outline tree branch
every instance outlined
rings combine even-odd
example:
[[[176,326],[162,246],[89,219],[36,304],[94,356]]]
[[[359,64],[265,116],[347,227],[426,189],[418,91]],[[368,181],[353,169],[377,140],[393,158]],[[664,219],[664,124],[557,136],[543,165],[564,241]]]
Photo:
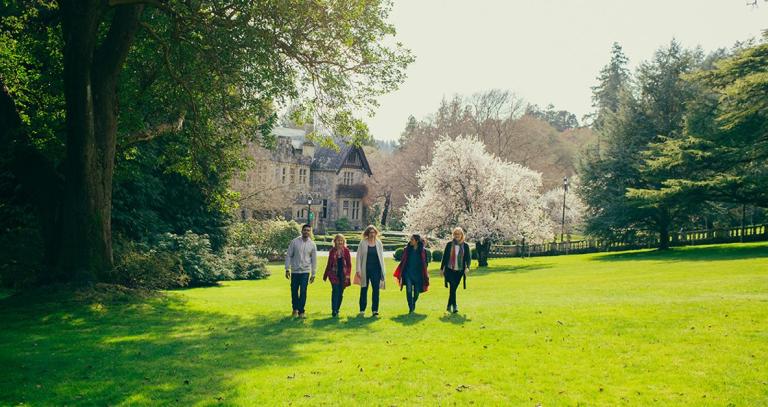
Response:
[[[193,94],[185,82],[174,71],[170,59],[170,45],[160,37],[160,35],[147,24],[143,22],[139,22],[139,25],[154,39],[158,42],[163,51],[165,65],[169,75],[184,91],[188,96],[190,105],[195,116],[197,116],[197,109],[194,100]]]
[[[162,123],[157,125],[152,128],[143,130],[127,136],[123,141],[123,145],[129,145],[144,141],[148,141],[167,133],[179,132],[183,127],[186,114],[185,112],[181,112],[176,120],[171,123]]]
[[[98,77],[106,79],[114,78],[120,71],[131,47],[138,27],[139,19],[143,9],[144,5],[125,5],[117,7],[111,23],[109,30],[105,39],[97,48],[94,53],[95,68],[94,72]]]

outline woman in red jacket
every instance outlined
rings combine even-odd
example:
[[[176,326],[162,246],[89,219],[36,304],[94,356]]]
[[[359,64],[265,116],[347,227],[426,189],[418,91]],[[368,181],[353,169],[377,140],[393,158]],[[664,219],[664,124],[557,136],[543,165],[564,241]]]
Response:
[[[344,289],[350,285],[351,263],[351,258],[349,250],[346,246],[346,238],[341,234],[337,234],[334,238],[334,246],[329,253],[328,260],[323,278],[324,282],[328,278],[332,286],[332,317],[338,317],[340,308],[342,301]]]

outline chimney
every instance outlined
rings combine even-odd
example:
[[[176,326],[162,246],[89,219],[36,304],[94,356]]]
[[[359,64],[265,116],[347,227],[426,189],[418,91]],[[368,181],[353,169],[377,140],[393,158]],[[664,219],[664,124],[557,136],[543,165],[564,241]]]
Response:
[[[315,153],[315,147],[313,143],[309,141],[305,141],[302,145],[302,154],[311,158],[313,158]]]

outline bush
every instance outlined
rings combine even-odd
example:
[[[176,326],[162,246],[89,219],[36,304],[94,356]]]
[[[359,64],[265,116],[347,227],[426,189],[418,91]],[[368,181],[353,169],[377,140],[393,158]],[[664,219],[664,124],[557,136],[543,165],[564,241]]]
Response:
[[[43,266],[41,253],[43,252],[43,242],[38,229],[29,224],[0,230],[0,286],[19,289],[33,286],[39,283],[43,274]]]
[[[129,243],[116,253],[116,264],[113,279],[115,283],[132,288],[165,289],[184,287],[188,285],[191,278],[185,274],[181,264],[181,258],[172,252],[159,250],[133,243]]]
[[[228,233],[228,246],[235,247],[251,247],[254,251],[255,255],[266,258],[273,261],[280,260],[284,255],[291,240],[300,235],[301,226],[294,221],[286,221],[283,219],[275,219],[273,220],[250,220],[236,223],[229,228]]]
[[[189,281],[191,285],[206,285],[213,284],[219,280],[226,280],[235,278],[233,273],[225,267],[221,259],[214,255],[211,249],[211,244],[207,235],[198,235],[188,230],[184,235],[178,235],[167,233],[162,235],[158,245],[161,250],[171,252],[179,257],[183,272],[189,277]]]
[[[350,222],[346,217],[344,217],[335,221],[335,226],[336,230],[342,230],[347,231],[352,229]]]
[[[256,251],[254,246],[248,246],[244,247],[226,247],[223,258],[224,267],[232,272],[234,279],[243,280],[251,280],[262,279],[268,277],[269,273],[266,267],[267,263],[265,259],[256,256]]]
[[[441,250],[436,250],[432,252],[432,260],[435,262],[441,262],[443,257],[443,251]]]
[[[403,252],[404,251],[402,247],[397,249],[396,249],[393,255],[395,260],[399,262],[400,261],[402,260]]]

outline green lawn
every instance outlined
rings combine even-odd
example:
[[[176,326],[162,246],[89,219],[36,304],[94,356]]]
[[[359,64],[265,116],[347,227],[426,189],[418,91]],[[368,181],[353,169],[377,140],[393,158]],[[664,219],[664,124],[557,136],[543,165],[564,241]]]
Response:
[[[677,405],[752,406],[768,404],[768,243],[674,249],[668,253],[642,252],[493,260],[490,268],[473,272],[466,291],[459,291],[459,316],[443,315],[448,292],[437,277],[419,302],[416,316],[408,316],[404,295],[389,277],[379,319],[356,317],[358,287],[347,290],[340,320],[330,319],[330,286],[318,279],[310,288],[307,321],[291,320],[288,286],[277,265],[268,281],[228,282],[219,287],[174,291],[163,296],[132,300],[90,298],[64,301],[60,295],[0,299],[0,405],[204,405],[220,403],[238,405],[535,405]]]

